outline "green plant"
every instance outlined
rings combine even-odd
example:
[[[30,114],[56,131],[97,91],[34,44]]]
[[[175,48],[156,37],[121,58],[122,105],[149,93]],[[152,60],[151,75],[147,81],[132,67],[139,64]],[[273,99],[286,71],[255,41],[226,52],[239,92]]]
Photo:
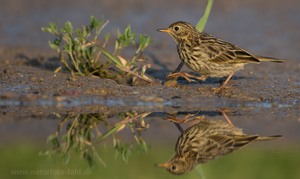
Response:
[[[197,30],[201,32],[203,31],[206,24],[208,18],[210,14],[211,9],[213,4],[213,0],[208,0],[208,1],[205,11],[204,15],[200,18],[196,26]]]
[[[105,133],[97,139],[101,141],[112,135],[113,139],[113,143],[115,151],[115,157],[121,156],[122,160],[126,162],[128,162],[129,158],[134,152],[141,153],[146,153],[148,150],[148,146],[146,142],[144,140],[141,135],[141,132],[150,127],[149,126],[149,125],[145,123],[144,118],[148,116],[151,113],[144,113],[138,114],[137,112],[133,111],[129,111],[124,113],[119,113],[118,116],[122,120],[116,123],[115,123],[113,127],[105,132]],[[119,132],[126,128],[126,127],[129,128],[131,133],[132,133],[135,143],[136,144],[131,144],[123,142],[122,143],[122,139],[118,136],[118,132]]]
[[[110,33],[108,33],[101,38],[100,35],[102,31],[109,22],[97,19],[92,15],[90,19],[90,24],[81,28],[75,29],[69,21],[60,29],[58,29],[56,23],[50,23],[47,27],[43,27],[42,31],[47,32],[55,36],[55,39],[49,42],[50,47],[56,51],[59,55],[59,59],[62,64],[56,71],[61,70],[63,66],[73,74],[84,75],[91,75],[117,80],[128,77],[132,80],[126,80],[133,82],[138,78],[148,82],[153,82],[145,73],[146,69],[150,67],[150,64],[139,66],[142,56],[143,51],[147,48],[151,41],[150,37],[146,35],[138,35],[132,31],[130,25],[128,25],[122,34],[118,29],[117,37],[115,43],[114,51],[110,52],[107,47],[109,43]],[[121,55],[121,52],[126,49],[131,49],[134,48],[135,52],[129,60],[125,58]]]
[[[61,120],[55,132],[49,136],[47,141],[51,144],[51,148],[43,154],[51,158],[55,156],[58,156],[64,159],[66,164],[68,164],[71,158],[78,155],[82,158],[87,161],[91,167],[96,162],[105,165],[105,164],[97,150],[96,144],[101,143],[108,137],[112,135],[113,144],[115,151],[115,155],[116,157],[120,155],[123,161],[127,162],[129,158],[134,152],[141,153],[147,152],[148,146],[141,136],[141,132],[148,128],[150,126],[144,122],[144,118],[150,113],[143,113],[139,114],[134,111],[127,112],[123,112],[118,114],[119,121],[112,126],[107,123],[108,116],[101,113],[79,114],[69,113],[63,117],[59,115],[57,115]],[[133,135],[135,143],[123,142],[122,140],[118,135],[119,132],[128,127]],[[103,133],[101,133],[100,128],[101,125],[108,129]]]
[[[49,136],[47,142],[52,144],[52,148],[46,151],[45,153],[48,157],[52,157],[58,155],[63,158],[65,158],[65,163],[68,164],[70,160],[73,155],[79,155],[88,162],[90,166],[96,161],[104,165],[105,165],[104,161],[100,157],[93,143],[93,138],[97,137],[97,136],[101,135],[97,127],[101,121],[105,124],[107,124],[104,114],[76,114],[70,113],[63,117],[59,115],[58,116],[61,120],[56,130],[53,134]]]

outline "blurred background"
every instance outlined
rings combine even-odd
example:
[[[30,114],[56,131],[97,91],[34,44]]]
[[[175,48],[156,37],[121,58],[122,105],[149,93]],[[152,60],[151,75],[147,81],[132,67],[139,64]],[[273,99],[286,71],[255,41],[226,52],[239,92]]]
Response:
[[[157,32],[156,29],[165,27],[174,22],[181,20],[196,24],[198,20],[203,14],[207,2],[204,0],[193,0],[184,2],[179,0],[158,2],[154,2],[127,0],[122,2],[113,0],[107,1],[96,0],[78,1],[58,1],[54,0],[50,2],[34,0],[27,1],[14,0],[10,1],[1,1],[1,41],[1,45],[27,45],[46,48],[49,46],[44,42],[49,40],[49,36],[40,30],[42,26],[46,26],[50,22],[62,24],[68,20],[75,26],[81,26],[87,23],[91,15],[109,20],[110,23],[106,30],[124,29],[129,23],[135,32],[152,35],[155,44],[167,41],[168,37]],[[278,0],[255,1],[245,0],[241,1],[231,0],[225,1],[215,1],[205,31],[216,36],[248,49],[257,53],[263,52],[275,56],[290,58],[296,58],[296,56],[292,56],[299,46],[299,16],[298,8],[300,3],[296,0],[289,0],[285,2]]]

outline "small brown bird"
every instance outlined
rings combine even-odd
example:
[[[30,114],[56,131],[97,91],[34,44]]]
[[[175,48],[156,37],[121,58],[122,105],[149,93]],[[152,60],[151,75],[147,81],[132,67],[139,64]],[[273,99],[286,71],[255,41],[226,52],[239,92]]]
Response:
[[[180,175],[186,173],[190,171],[197,165],[201,163],[205,163],[215,158],[215,157],[224,155],[232,152],[252,142],[257,141],[271,140],[282,136],[281,135],[261,137],[257,135],[247,135],[243,133],[242,129],[237,128],[227,123],[220,120],[207,120],[203,119],[198,123],[186,129],[179,137],[176,144],[175,149],[175,154],[172,159],[167,162],[159,164],[157,165],[160,167],[166,168],[166,170],[173,174]]]
[[[177,76],[175,75],[186,77],[184,78],[193,77],[202,80],[206,80],[207,77],[221,77],[228,76],[224,83],[216,90],[216,92],[223,88],[228,82],[235,72],[243,68],[245,64],[252,63],[257,64],[263,61],[268,62],[276,62],[280,63],[284,61],[284,60],[275,59],[270,57],[257,56],[250,53],[245,50],[230,43],[224,41],[206,33],[199,32],[192,24],[185,22],[180,21],[172,24],[168,28],[162,29],[158,29],[158,31],[167,33],[172,36],[175,40],[177,44],[177,51],[182,62],[180,64],[175,71],[175,74],[169,76]],[[184,73],[178,73],[182,67],[184,63],[191,69],[196,72],[200,72],[202,76],[200,78],[195,76]]]

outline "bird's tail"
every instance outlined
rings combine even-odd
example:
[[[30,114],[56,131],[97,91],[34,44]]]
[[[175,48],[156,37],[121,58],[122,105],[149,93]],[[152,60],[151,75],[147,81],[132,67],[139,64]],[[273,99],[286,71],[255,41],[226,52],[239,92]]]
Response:
[[[259,61],[266,62],[273,62],[278,63],[282,63],[286,60],[272,58],[270,57],[258,56],[260,57],[257,57]]]
[[[256,139],[258,141],[262,141],[271,140],[282,137],[281,135],[275,135],[271,136],[261,136]]]

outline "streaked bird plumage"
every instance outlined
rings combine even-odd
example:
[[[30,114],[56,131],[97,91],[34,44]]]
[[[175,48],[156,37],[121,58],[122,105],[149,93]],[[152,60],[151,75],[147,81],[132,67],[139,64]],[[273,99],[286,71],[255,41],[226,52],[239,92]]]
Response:
[[[167,28],[157,30],[161,32],[166,32],[174,38],[177,44],[177,51],[181,60],[185,64],[191,69],[196,72],[201,73],[203,81],[208,77],[223,77],[232,74],[229,78],[228,81],[235,71],[243,69],[245,64],[251,63],[258,64],[263,61],[268,62],[276,62],[280,63],[285,60],[274,59],[276,58],[258,56],[254,55],[243,49],[237,46],[230,43],[224,41],[206,33],[200,32],[192,25],[189,23],[180,21],[172,24]]]
[[[257,141],[271,140],[282,136],[279,135],[262,137],[257,135],[247,135],[243,133],[242,129],[237,128],[225,122],[218,120],[201,120],[200,122],[186,129],[179,137],[176,144],[175,149],[175,153],[173,157],[169,161],[164,163],[158,164],[158,166],[166,168],[170,173],[178,175],[186,173],[190,171],[197,165],[200,163],[205,163],[214,158],[220,156],[230,153],[252,142]]]

